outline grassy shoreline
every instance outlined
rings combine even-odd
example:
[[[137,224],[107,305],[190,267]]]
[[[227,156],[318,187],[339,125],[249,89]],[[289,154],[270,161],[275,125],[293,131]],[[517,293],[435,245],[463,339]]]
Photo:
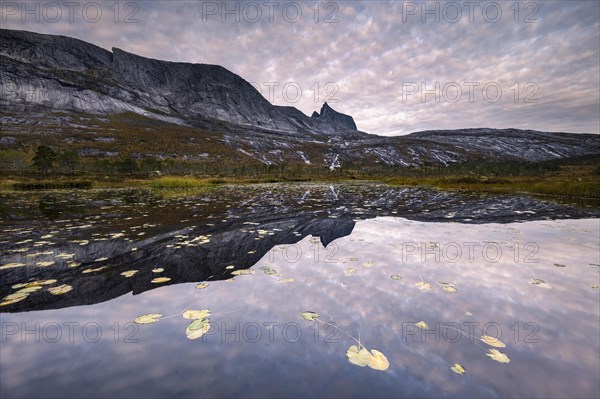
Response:
[[[0,191],[31,191],[60,189],[117,188],[144,188],[165,191],[184,191],[214,188],[226,184],[292,183],[299,182],[320,182],[327,183],[351,181],[355,182],[366,181],[383,183],[396,187],[426,187],[440,190],[500,194],[525,194],[555,199],[560,202],[580,202],[600,208],[600,157],[585,157],[558,161],[520,164],[491,164],[455,165],[447,168],[427,169],[402,169],[381,171],[351,170],[338,171],[316,175],[304,174],[285,175],[231,176],[209,176],[173,175],[157,177],[122,175],[105,176],[91,175],[58,175],[38,176],[34,175],[5,177],[0,180]]]
[[[61,189],[118,188],[183,189],[212,187],[227,184],[291,183],[302,182],[340,182],[349,181],[358,182],[362,181],[379,182],[395,186],[426,187],[444,190],[455,190],[471,192],[482,192],[502,194],[523,193],[574,198],[600,199],[600,177],[577,178],[571,179],[567,177],[547,176],[535,177],[507,176],[490,178],[486,176],[424,176],[383,177],[377,176],[370,178],[354,179],[342,176],[327,178],[298,178],[292,179],[267,177],[263,178],[204,178],[189,176],[168,176],[156,178],[112,180],[113,181],[81,179],[14,179],[0,180],[0,191],[31,191]]]

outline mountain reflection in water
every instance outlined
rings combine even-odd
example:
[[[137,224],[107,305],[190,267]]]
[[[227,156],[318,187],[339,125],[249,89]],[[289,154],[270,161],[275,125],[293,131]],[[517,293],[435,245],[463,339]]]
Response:
[[[13,285],[39,280],[56,279],[59,283],[72,286],[73,290],[63,295],[51,295],[46,289],[31,293],[26,299],[0,308],[3,313],[59,308],[103,302],[130,292],[137,294],[163,285],[229,279],[233,271],[250,268],[276,245],[296,243],[306,236],[318,236],[323,246],[352,232],[356,221],[381,216],[400,216],[411,220],[454,222],[477,224],[489,222],[506,223],[531,220],[598,216],[596,211],[565,206],[524,196],[499,196],[452,193],[416,188],[397,188],[376,184],[273,184],[248,186],[227,186],[182,197],[164,198],[150,190],[104,190],[84,192],[67,192],[2,194],[0,246],[0,299],[14,292]],[[162,284],[151,283],[157,276],[170,279]],[[124,278],[122,272],[137,270],[131,278]]]

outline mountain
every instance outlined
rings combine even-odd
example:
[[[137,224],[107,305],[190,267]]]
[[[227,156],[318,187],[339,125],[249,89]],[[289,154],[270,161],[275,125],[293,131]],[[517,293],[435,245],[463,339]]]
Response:
[[[67,142],[83,156],[102,157],[129,155],[162,159],[171,158],[195,161],[218,161],[228,160],[271,164],[292,163],[318,165],[334,169],[344,164],[415,166],[431,163],[447,164],[472,159],[519,160],[540,160],[600,153],[598,135],[547,133],[537,131],[480,129],[422,132],[402,137],[382,137],[359,131],[353,118],[335,110],[327,103],[310,117],[295,108],[272,105],[249,83],[239,76],[218,65],[196,64],[162,61],[143,57],[115,48],[110,51],[74,38],[14,30],[0,29],[0,105],[2,109],[0,147],[25,149],[39,142]]]
[[[19,110],[27,110],[32,105],[45,105],[52,108],[93,113],[106,113],[133,112],[166,121],[181,124],[193,124],[195,119],[219,120],[239,125],[298,134],[323,132],[340,133],[346,130],[357,131],[352,117],[338,113],[325,104],[319,118],[310,118],[294,108],[273,106],[249,83],[237,75],[220,66],[214,65],[169,62],[146,58],[115,48],[111,52],[77,39],[18,31],[0,30],[0,53],[2,57],[2,82],[13,86],[16,90],[9,87],[3,92],[9,95],[3,106],[13,106]]]

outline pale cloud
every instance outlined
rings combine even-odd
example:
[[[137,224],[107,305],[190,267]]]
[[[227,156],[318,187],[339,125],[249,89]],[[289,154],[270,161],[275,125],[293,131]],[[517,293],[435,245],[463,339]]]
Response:
[[[393,135],[422,130],[474,127],[521,128],[555,131],[600,133],[600,3],[592,1],[575,1],[516,2],[520,7],[517,23],[511,2],[499,2],[503,16],[495,23],[486,21],[481,10],[490,2],[481,2],[470,23],[467,6],[462,1],[452,2],[464,12],[457,23],[448,22],[455,14],[440,13],[440,22],[435,22],[430,14],[424,24],[418,15],[410,15],[405,11],[414,5],[420,7],[421,2],[365,1],[320,2],[317,23],[314,2],[279,2],[273,10],[273,21],[269,21],[269,7],[258,1],[263,16],[259,19],[247,2],[157,1],[137,1],[137,11],[121,1],[117,24],[108,2],[99,2],[104,13],[97,23],[89,23],[76,12],[72,23],[65,16],[53,24],[42,16],[39,23],[30,15],[3,15],[2,27],[73,36],[108,49],[116,47],[148,57],[176,61],[222,65],[259,87],[264,96],[279,105],[293,105],[309,115],[327,98],[335,108],[354,117],[360,129],[371,133]],[[429,90],[440,84],[439,103],[429,94],[423,102],[419,93],[403,98],[403,90],[411,83],[425,84]],[[441,95],[443,86],[455,82],[464,90],[460,101],[452,104]],[[492,81],[502,89],[502,98],[495,103],[484,100],[482,87]],[[238,7],[239,23],[231,13],[224,24],[218,12],[222,6],[232,10]],[[471,103],[464,82],[479,82],[473,92],[475,100]],[[17,6],[33,8],[36,3],[41,11],[48,2],[16,2]],[[137,23],[122,22],[133,11]],[[523,19],[531,12],[536,23],[524,23]],[[278,82],[271,98],[269,91],[270,82]],[[297,9],[302,9],[302,17],[292,23]],[[523,103],[528,93],[538,103]],[[426,7],[433,10],[437,2],[427,2]],[[327,16],[337,19],[336,23],[324,22]],[[218,15],[206,14],[214,5]],[[296,96],[296,87],[301,87],[302,95]],[[441,10],[449,2],[439,2]],[[515,102],[516,86],[520,94]],[[493,9],[485,15],[494,17]],[[289,83],[287,94],[282,89]],[[80,2],[82,7],[90,2]]]

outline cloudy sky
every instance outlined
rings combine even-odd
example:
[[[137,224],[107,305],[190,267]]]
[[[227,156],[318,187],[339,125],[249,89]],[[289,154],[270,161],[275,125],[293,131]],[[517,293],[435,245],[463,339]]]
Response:
[[[251,82],[272,102],[279,105],[293,105],[309,115],[326,101],[339,111],[352,115],[361,130],[382,135],[399,135],[422,130],[476,127],[515,128],[555,131],[600,133],[600,1],[449,2],[371,1],[267,1],[245,2],[195,1],[81,1],[70,3],[59,0],[52,2],[2,2],[2,27],[73,36],[108,49],[114,47],[157,59],[222,65]]]

